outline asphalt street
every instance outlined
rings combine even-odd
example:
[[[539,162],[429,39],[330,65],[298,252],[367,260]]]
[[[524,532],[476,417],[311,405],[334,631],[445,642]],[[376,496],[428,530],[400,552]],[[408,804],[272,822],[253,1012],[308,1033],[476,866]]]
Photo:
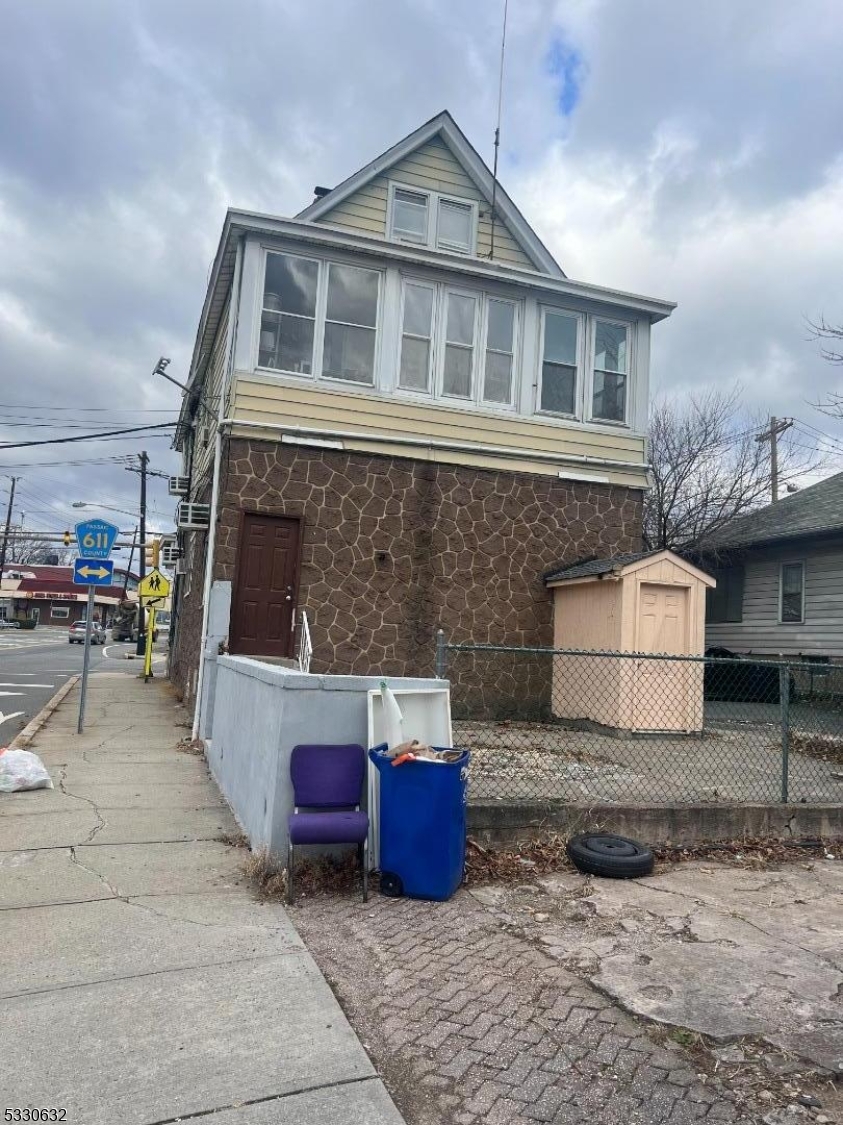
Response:
[[[70,677],[83,669],[84,645],[69,644],[67,628],[40,627],[33,631],[3,631],[0,635],[0,712],[4,716],[0,723],[0,745],[6,745],[41,709]],[[108,642],[105,646],[93,646],[91,652],[91,672],[121,672],[138,675],[139,661],[125,658],[135,650],[133,644]],[[155,668],[162,666],[166,658],[166,643],[159,639],[154,658]]]

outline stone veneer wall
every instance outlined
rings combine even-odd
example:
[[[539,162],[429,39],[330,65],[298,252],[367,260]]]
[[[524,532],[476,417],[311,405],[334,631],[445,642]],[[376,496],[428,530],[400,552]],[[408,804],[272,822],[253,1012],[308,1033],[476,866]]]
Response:
[[[173,645],[169,671],[169,678],[185,702],[191,705],[194,701],[202,631],[204,576],[209,532],[186,533],[193,538],[192,550],[187,561],[191,564],[189,573],[179,578],[180,587],[176,623],[176,633]],[[210,484],[193,494],[197,503],[210,503]],[[185,588],[189,588],[189,593],[185,596]]]
[[[552,602],[541,575],[555,564],[597,554],[617,554],[641,548],[642,494],[639,490],[525,474],[233,438],[224,445],[220,484],[220,514],[214,578],[234,580],[241,510],[304,517],[299,609],[307,611],[314,645],[312,671],[354,674],[427,675],[433,668],[435,630],[441,625],[451,641],[540,645],[552,644]]]

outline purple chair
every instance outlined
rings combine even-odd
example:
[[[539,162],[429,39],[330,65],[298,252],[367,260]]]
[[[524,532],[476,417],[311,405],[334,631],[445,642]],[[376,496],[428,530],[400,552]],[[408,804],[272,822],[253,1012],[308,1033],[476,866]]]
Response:
[[[288,820],[289,836],[287,879],[287,902],[293,902],[293,851],[295,845],[342,844],[356,844],[363,874],[363,902],[368,901],[368,815],[360,810],[360,798],[364,777],[366,757],[364,748],[359,744],[336,745],[296,745],[291,753],[290,772],[294,793],[295,810]],[[316,811],[299,811],[303,808]]]

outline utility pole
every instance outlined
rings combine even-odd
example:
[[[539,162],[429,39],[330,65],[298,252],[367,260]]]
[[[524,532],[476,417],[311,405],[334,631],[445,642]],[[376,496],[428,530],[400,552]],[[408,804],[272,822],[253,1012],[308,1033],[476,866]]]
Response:
[[[778,419],[771,415],[769,428],[756,436],[756,442],[762,442],[769,441],[771,446],[771,484],[772,500],[775,504],[778,500],[778,486],[779,482],[778,461],[778,437],[794,425],[793,419]]]
[[[14,498],[17,478],[12,475],[10,492],[5,524],[2,542],[0,546],[0,581],[2,581],[2,575],[6,560],[7,546],[10,532]]]
[[[134,530],[128,562],[124,577],[123,594],[123,598],[126,599],[127,595],[129,577],[133,560],[136,544],[138,532],[138,526],[136,525]]]
[[[145,450],[139,455],[140,463],[140,531],[139,554],[139,574],[141,582],[145,576],[146,520],[146,499],[148,455]],[[141,597],[138,597],[138,636],[136,650],[136,654],[140,656],[144,655],[146,642],[145,631],[145,613]]]

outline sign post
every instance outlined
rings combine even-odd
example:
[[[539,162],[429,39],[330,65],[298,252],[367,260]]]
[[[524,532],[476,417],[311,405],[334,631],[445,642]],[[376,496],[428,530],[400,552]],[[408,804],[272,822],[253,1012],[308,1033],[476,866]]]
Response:
[[[83,733],[84,725],[84,719],[90,658],[90,645],[92,629],[95,589],[94,585],[89,585],[87,601],[85,641],[79,710],[77,729],[78,734]]]
[[[155,605],[167,597],[170,592],[170,582],[156,567],[142,579],[138,586],[138,593],[141,604],[141,619],[143,620],[148,606],[150,618],[146,625],[144,673],[144,682],[147,683],[152,676],[152,651],[156,610]]]
[[[87,585],[86,629],[77,734],[83,733],[90,658],[95,592],[96,586],[111,586],[114,564],[109,558],[119,531],[116,526],[102,520],[89,520],[77,524],[75,530],[80,556],[74,560],[73,582],[78,585]]]

